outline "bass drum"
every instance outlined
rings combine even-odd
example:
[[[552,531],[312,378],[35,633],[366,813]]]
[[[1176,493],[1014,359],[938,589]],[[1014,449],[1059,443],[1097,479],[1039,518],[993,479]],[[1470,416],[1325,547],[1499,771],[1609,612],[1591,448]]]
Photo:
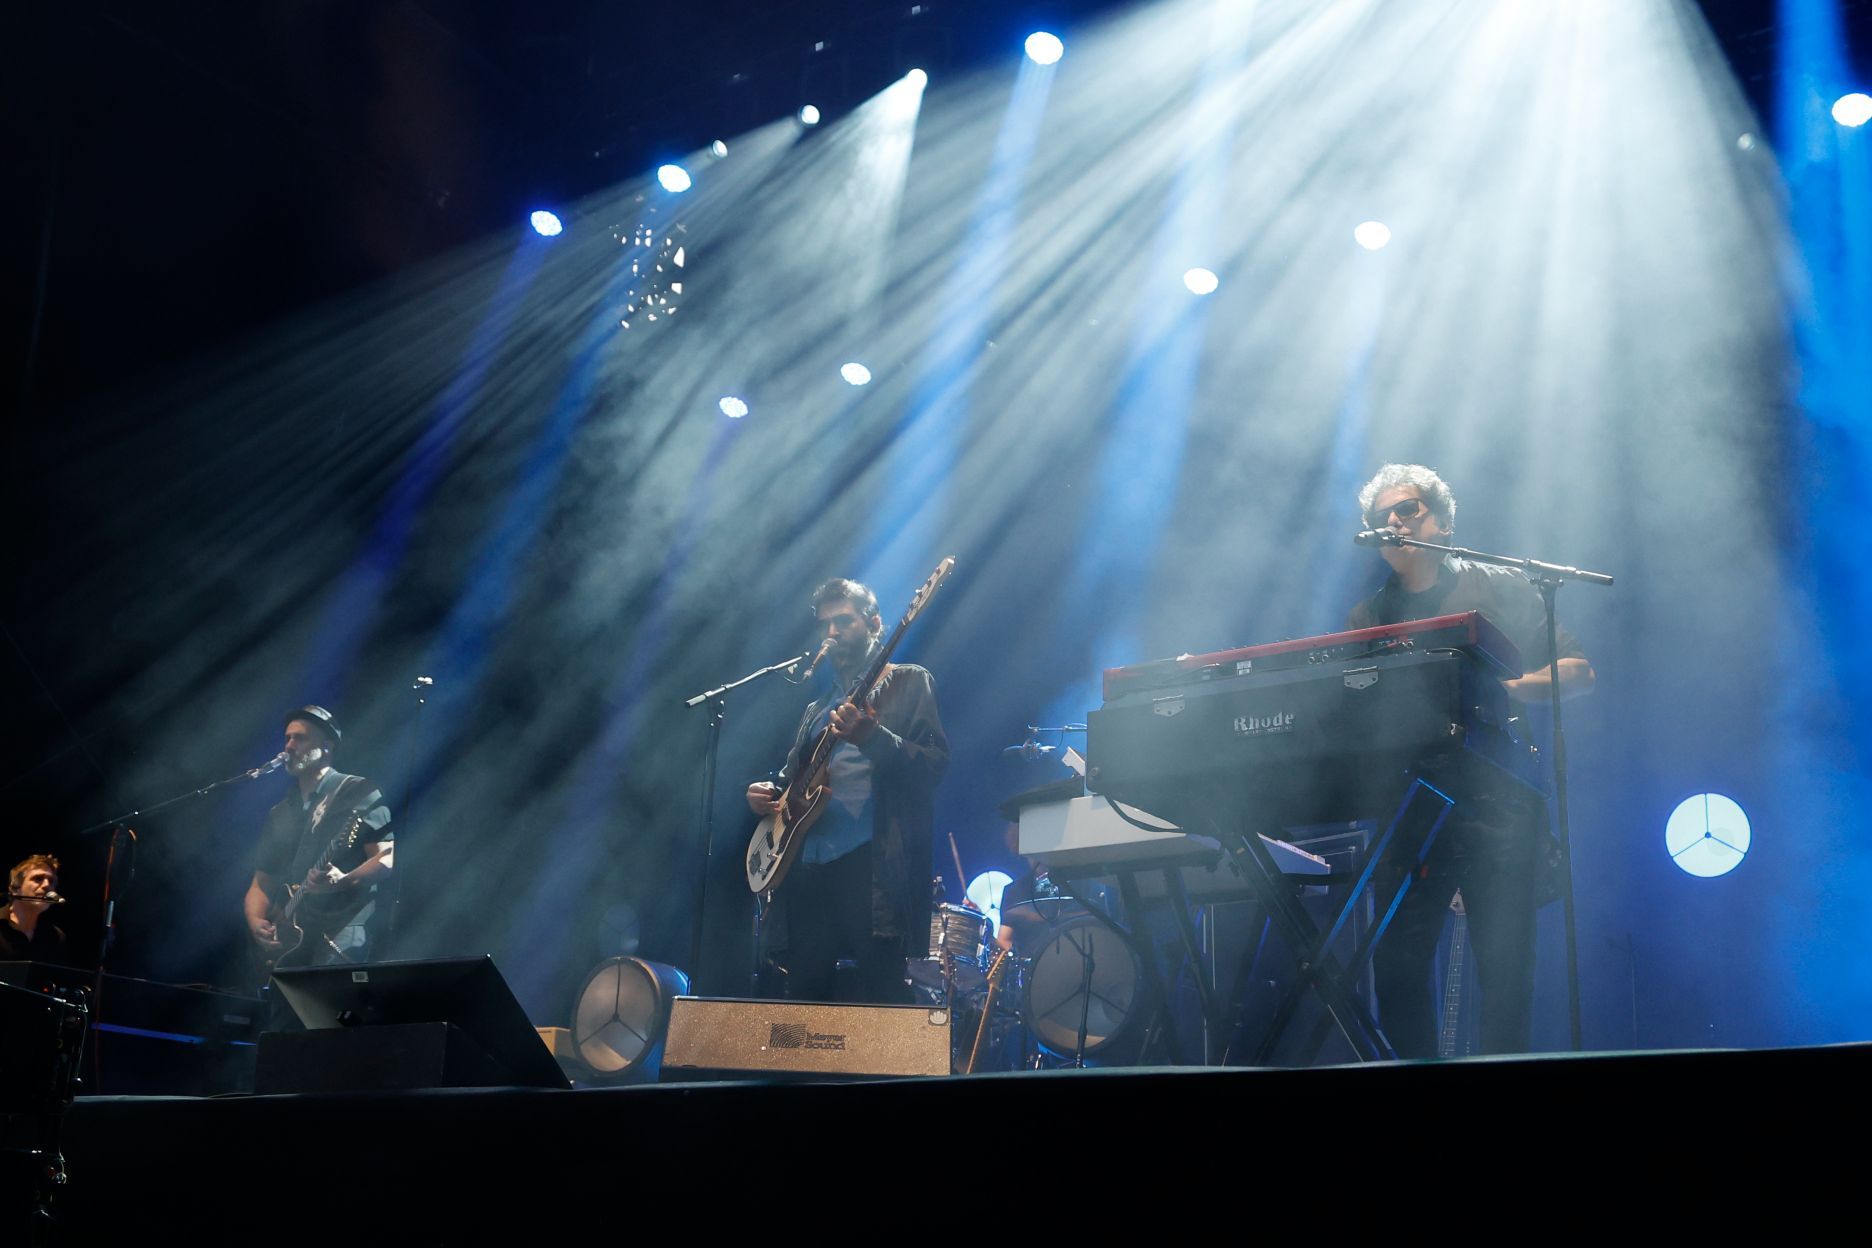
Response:
[[[1076,1054],[1082,1017],[1085,1025],[1084,1056],[1118,1057],[1130,1044],[1141,1025],[1145,994],[1142,962],[1128,935],[1091,914],[1080,914],[1052,928],[1045,942],[1031,949],[1025,987],[1026,1020],[1036,1041],[1053,1055],[1070,1058]]]

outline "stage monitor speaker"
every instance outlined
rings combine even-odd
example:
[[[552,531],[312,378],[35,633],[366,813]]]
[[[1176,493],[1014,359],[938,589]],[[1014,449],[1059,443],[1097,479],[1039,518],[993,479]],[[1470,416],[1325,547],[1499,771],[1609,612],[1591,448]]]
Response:
[[[361,1088],[429,1086],[504,1086],[569,1087],[567,1078],[489,958],[483,957],[284,968],[274,972],[272,984],[309,1031],[262,1036],[256,1092],[333,1090],[348,1066]],[[358,1032],[354,1038],[338,1038],[338,1032]],[[362,1033],[393,1028],[380,1037]]]
[[[778,1077],[841,1078],[948,1075],[951,1061],[950,1011],[924,1006],[847,1005],[680,996],[673,1001],[662,1063],[662,1078]]]

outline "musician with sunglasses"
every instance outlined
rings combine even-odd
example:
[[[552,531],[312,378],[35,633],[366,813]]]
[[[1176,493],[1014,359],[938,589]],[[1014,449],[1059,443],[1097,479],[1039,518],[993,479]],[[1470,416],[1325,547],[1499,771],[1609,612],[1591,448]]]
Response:
[[[1530,794],[1507,787],[1497,793],[1465,795],[1441,830],[1422,879],[1414,884],[1374,953],[1373,966],[1381,1025],[1400,1057],[1422,1058],[1436,1055],[1438,1015],[1432,987],[1432,965],[1452,896],[1461,890],[1481,987],[1481,1040],[1484,1053],[1524,1052],[1530,1047],[1536,912],[1541,902],[1543,874],[1557,863],[1557,848],[1547,827],[1545,804]],[[1546,704],[1551,680],[1544,605],[1538,590],[1519,570],[1480,564],[1418,548],[1384,546],[1379,551],[1392,572],[1374,596],[1352,609],[1346,627],[1356,629],[1477,610],[1489,618],[1519,649],[1525,674],[1502,683],[1507,694],[1519,703]],[[1429,467],[1387,463],[1360,491],[1358,502],[1367,527],[1437,544],[1451,544],[1457,505],[1449,486]],[[1563,629],[1559,630],[1559,687],[1562,698],[1578,697],[1593,688],[1594,670],[1577,641]]]
[[[807,832],[802,852],[761,917],[763,969],[779,971],[784,985],[764,973],[765,990],[797,1000],[829,1001],[840,995],[880,1004],[906,1002],[905,963],[908,948],[928,935],[934,789],[947,767],[948,751],[929,671],[913,664],[889,664],[866,706],[852,706],[845,693],[874,660],[883,626],[874,591],[855,581],[837,577],[819,586],[811,601],[818,638],[832,642],[827,657],[837,685],[805,709],[780,783],[758,782],[746,791],[750,810],[762,817],[774,811],[787,781],[823,730],[829,727],[837,743],[829,764],[830,802]],[[841,960],[854,963],[857,981],[842,993],[834,970]]]

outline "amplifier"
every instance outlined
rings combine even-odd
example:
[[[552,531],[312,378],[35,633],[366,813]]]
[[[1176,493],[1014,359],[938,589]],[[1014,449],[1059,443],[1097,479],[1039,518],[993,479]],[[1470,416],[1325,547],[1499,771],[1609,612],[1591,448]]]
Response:
[[[950,1012],[946,1009],[922,1006],[852,1005],[679,996],[673,999],[661,1077],[800,1075],[819,1078],[948,1075],[951,1068]]]

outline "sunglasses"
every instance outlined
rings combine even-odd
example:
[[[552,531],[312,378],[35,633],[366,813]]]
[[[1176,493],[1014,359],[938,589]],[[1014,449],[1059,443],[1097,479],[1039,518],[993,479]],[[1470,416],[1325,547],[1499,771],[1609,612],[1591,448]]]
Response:
[[[1406,498],[1397,502],[1390,508],[1381,512],[1375,512],[1367,516],[1368,527],[1375,529],[1385,527],[1392,515],[1407,523],[1413,520],[1426,510],[1426,504],[1419,498]]]

